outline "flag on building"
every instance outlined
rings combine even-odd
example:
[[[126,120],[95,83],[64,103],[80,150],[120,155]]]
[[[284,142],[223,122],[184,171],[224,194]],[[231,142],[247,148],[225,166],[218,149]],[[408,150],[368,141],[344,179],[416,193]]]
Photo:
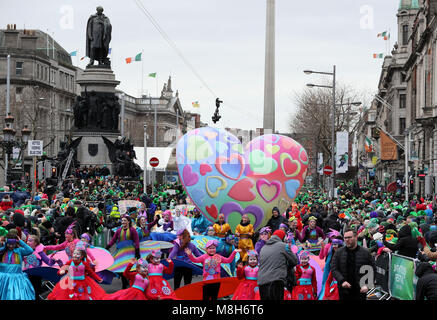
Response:
[[[76,51],[70,52],[70,56],[76,56],[77,54],[77,49]]]
[[[132,62],[132,57],[129,57],[125,59],[126,63],[128,64]]]
[[[378,59],[382,59],[383,57],[383,53],[379,53],[381,54],[373,54],[373,58]]]
[[[385,31],[383,32],[378,34],[377,36],[378,38],[381,37],[386,37],[388,33],[389,32]]]
[[[381,130],[380,131],[380,155],[381,153],[380,159],[383,160],[397,160],[398,157],[397,152],[397,146],[395,142],[386,134]]]
[[[390,39],[390,34],[389,34],[385,36],[384,35],[383,39],[386,40]]]
[[[154,73],[149,73],[149,75],[147,76],[151,77],[156,78],[156,72]]]
[[[192,102],[192,106],[195,108],[199,108],[200,106],[198,101],[194,101],[196,102]]]
[[[365,139],[365,150],[367,153],[374,152],[373,144],[371,140],[371,139],[366,136]]]

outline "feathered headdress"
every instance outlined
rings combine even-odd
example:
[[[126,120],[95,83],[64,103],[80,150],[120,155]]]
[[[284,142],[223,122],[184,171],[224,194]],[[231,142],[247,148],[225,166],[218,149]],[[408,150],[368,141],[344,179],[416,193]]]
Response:
[[[73,223],[68,226],[65,232],[65,234],[73,234],[74,232],[74,230],[73,229],[76,223],[76,221],[73,222]]]
[[[331,239],[338,237],[342,237],[341,236],[340,232],[334,229],[330,228],[328,229],[331,230],[331,231],[327,233],[327,236]]]

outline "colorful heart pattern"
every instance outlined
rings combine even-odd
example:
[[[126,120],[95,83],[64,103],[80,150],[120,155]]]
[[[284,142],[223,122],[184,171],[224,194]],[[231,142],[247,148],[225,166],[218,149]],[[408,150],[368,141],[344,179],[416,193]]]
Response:
[[[176,152],[177,165],[181,181],[190,199],[208,220],[216,222],[219,213],[223,213],[233,232],[240,221],[243,214],[248,215],[256,230],[265,225],[270,218],[273,207],[280,207],[283,211],[294,199],[303,185],[306,176],[308,164],[308,156],[304,148],[291,138],[282,135],[272,134],[257,137],[243,147],[239,140],[229,132],[217,128],[203,127],[188,132],[178,141]]]

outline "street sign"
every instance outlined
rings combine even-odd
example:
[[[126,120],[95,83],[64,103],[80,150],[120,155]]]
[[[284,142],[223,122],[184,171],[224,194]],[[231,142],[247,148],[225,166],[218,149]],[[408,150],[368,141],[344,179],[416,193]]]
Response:
[[[43,141],[41,140],[31,140],[29,141],[28,142],[28,156],[42,156],[43,154]]]
[[[323,168],[323,172],[324,174],[329,176],[330,175],[333,173],[333,168],[330,166],[328,165]]]
[[[157,167],[159,164],[159,159],[155,157],[153,157],[149,160],[149,164],[153,167]]]

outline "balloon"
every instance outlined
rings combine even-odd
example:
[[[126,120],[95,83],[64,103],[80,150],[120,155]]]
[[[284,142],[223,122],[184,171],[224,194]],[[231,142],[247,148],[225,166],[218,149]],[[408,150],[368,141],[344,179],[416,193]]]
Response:
[[[303,185],[306,177],[309,158],[305,150],[299,143],[288,137],[276,134],[269,134],[257,137],[244,146],[235,136],[224,130],[208,127],[203,127],[191,131],[185,134],[178,142],[176,150],[176,157],[180,179],[189,197],[193,203],[209,221],[214,222],[218,220],[218,215],[222,212],[233,231],[240,222],[242,214],[247,214],[255,229],[259,229],[267,223],[271,216],[272,209],[277,206],[282,214],[292,202]]]

